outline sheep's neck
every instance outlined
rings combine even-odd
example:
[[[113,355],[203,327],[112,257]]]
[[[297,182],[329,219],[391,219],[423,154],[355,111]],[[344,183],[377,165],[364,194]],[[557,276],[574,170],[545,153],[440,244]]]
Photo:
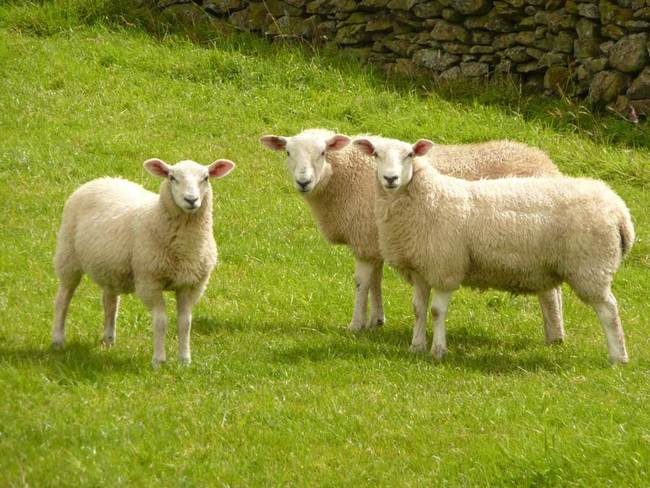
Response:
[[[335,244],[345,244],[352,245],[349,239],[352,228],[364,219],[372,218],[368,214],[372,214],[372,186],[370,186],[370,196],[365,180],[372,177],[372,167],[361,163],[352,165],[342,153],[336,157],[329,156],[328,160],[330,164],[328,174],[324,175],[327,179],[320,181],[316,191],[304,197],[307,202],[323,233],[328,241]]]

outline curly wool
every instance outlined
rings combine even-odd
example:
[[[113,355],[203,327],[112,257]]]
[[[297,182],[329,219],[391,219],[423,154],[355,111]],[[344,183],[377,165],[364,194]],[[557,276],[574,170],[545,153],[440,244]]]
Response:
[[[581,299],[587,301],[602,300],[624,255],[629,252],[634,240],[634,231],[629,211],[623,201],[603,182],[585,178],[556,177],[550,178],[513,178],[470,182],[442,175],[428,165],[416,161],[412,181],[397,194],[387,194],[378,185],[375,211],[379,228],[380,249],[385,259],[410,281],[412,271],[419,273],[433,289],[453,290],[462,285],[484,288],[496,288],[516,293],[530,293],[551,289],[566,280]]]
[[[80,270],[87,274],[100,286],[117,294],[134,292],[136,281],[147,283],[161,283],[164,290],[196,286],[207,280],[217,261],[217,250],[212,231],[212,208],[211,189],[206,194],[204,203],[195,214],[185,214],[174,204],[167,179],[161,183],[159,196],[132,182],[117,178],[101,178],[82,185],[68,200],[64,209],[55,258],[55,269],[61,280],[72,270]]]
[[[331,165],[331,174],[321,180],[313,193],[304,196],[324,236],[330,243],[348,245],[357,259],[378,264],[383,260],[379,246],[378,233],[374,215],[374,208],[376,169],[374,160],[351,144],[343,150],[326,153],[327,162]],[[549,176],[561,174],[557,167],[544,152],[521,143],[504,140],[473,144],[451,145],[436,145],[424,156],[415,160],[430,162],[442,173],[468,180],[499,178],[510,176]],[[323,138],[331,137],[335,133],[322,130]]]

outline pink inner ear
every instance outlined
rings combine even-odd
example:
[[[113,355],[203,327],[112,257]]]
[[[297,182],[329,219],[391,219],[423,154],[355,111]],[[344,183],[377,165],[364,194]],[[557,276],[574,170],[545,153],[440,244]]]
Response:
[[[433,147],[433,143],[428,140],[423,139],[416,142],[413,146],[413,152],[415,156],[423,156]]]
[[[346,136],[337,134],[328,140],[326,144],[326,149],[332,151],[336,151],[344,148],[350,143],[351,139]]]
[[[365,139],[358,139],[360,140],[355,140],[354,143],[358,148],[359,149],[366,154],[371,156],[373,155],[375,151],[374,146],[369,140]]]
[[[167,165],[161,160],[157,159],[150,159],[145,162],[145,166],[149,172],[157,176],[165,177],[168,176],[169,172]]]
[[[235,168],[234,163],[228,160],[218,160],[209,166],[209,176],[212,177],[220,178],[226,175]]]
[[[282,137],[271,135],[266,135],[259,139],[260,143],[270,149],[278,151],[286,149],[286,139]]]

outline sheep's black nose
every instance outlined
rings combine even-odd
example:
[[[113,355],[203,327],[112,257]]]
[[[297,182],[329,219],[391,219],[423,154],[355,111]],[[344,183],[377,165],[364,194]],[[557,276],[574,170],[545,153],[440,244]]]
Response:
[[[187,203],[193,207],[194,206],[198,199],[197,197],[191,198],[188,197],[184,197],[184,199]]]
[[[398,176],[383,176],[383,177],[389,186],[393,186],[394,182],[398,179]]]
[[[300,186],[302,190],[305,190],[307,186],[311,183],[311,180],[302,181],[298,180],[297,182],[299,186]]]

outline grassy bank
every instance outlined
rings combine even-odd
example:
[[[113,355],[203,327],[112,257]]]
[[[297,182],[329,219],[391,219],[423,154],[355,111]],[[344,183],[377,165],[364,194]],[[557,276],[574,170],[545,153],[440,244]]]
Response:
[[[189,30],[174,27],[169,13],[160,19],[117,2],[9,2],[0,6],[0,188],[3,221],[0,231],[0,486],[135,486],[283,485],[644,486],[650,473],[649,353],[650,349],[647,292],[650,281],[649,216],[650,155],[648,125],[637,127],[561,100],[549,101],[491,87],[480,93],[454,96],[402,80],[385,80],[382,75],[329,51],[274,44],[199,21]],[[626,199],[634,216],[639,241],[614,282],[632,363],[626,368],[609,368],[604,336],[594,314],[565,289],[566,345],[545,348],[537,301],[494,292],[459,291],[452,300],[448,322],[449,358],[439,365],[408,354],[412,318],[409,288],[388,269],[384,281],[388,324],[380,331],[353,337],[344,331],[353,306],[352,259],[346,249],[327,246],[286,175],[282,158],[257,144],[257,137],[266,133],[290,134],[315,125],[350,133],[369,132],[410,140],[425,136],[441,142],[463,142],[507,137],[543,147],[567,174],[602,177]],[[171,326],[167,342],[170,361],[161,371],[151,371],[150,317],[134,296],[123,300],[115,349],[100,349],[102,315],[98,288],[85,279],[72,302],[65,351],[49,350],[52,303],[57,284],[50,264],[64,198],[82,182],[104,175],[124,176],[155,191],[157,184],[140,165],[149,156],[172,161],[189,158],[205,163],[224,156],[238,163],[235,173],[215,184],[215,230],[221,261],[194,316],[192,367],[181,368],[174,357],[176,334]]]

